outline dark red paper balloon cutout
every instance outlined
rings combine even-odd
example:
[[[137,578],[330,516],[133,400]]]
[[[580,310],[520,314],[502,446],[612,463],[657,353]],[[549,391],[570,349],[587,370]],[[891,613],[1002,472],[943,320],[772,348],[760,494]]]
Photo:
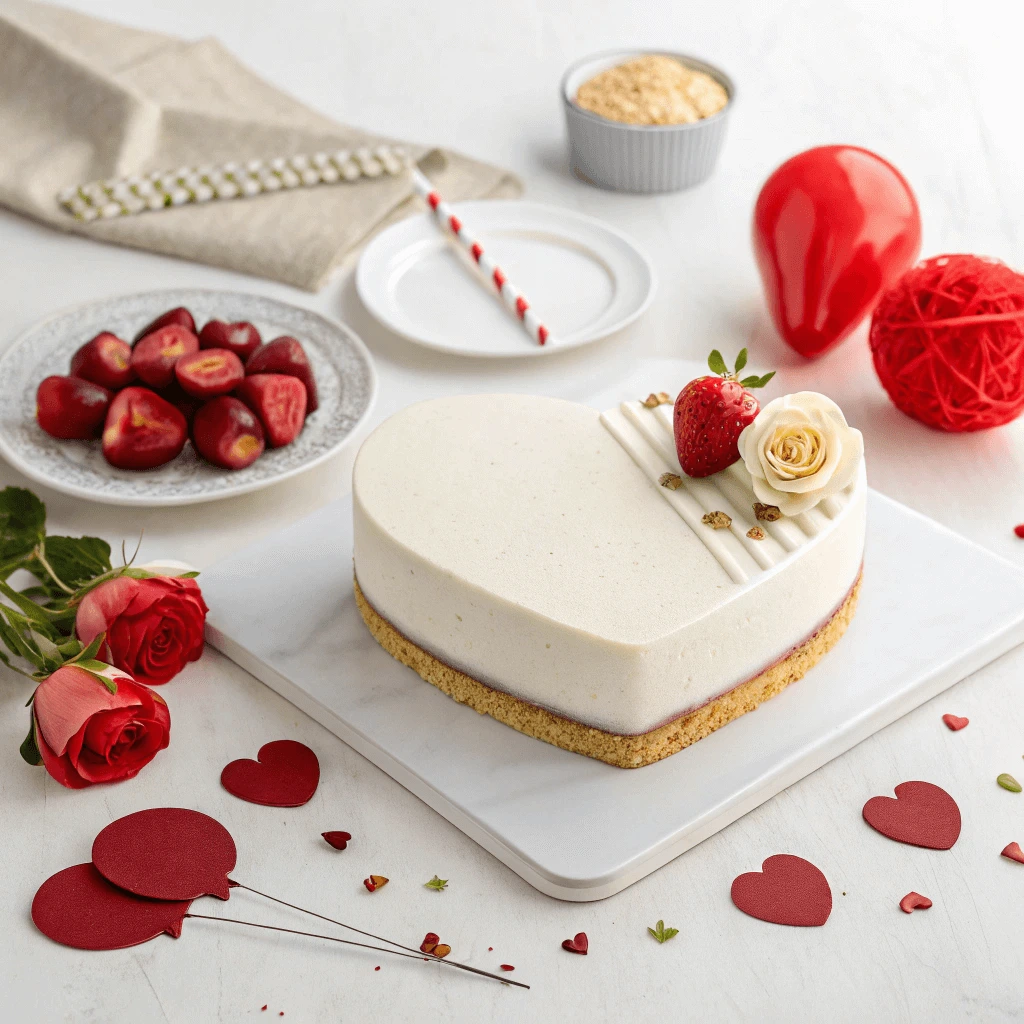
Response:
[[[740,875],[732,883],[731,896],[736,907],[750,916],[772,923],[794,926],[823,926],[827,921],[832,909],[832,894],[826,877],[816,866],[804,859],[793,855],[774,855],[764,860],[761,872],[751,872]]]
[[[898,784],[894,790],[896,797],[874,797],[867,801],[862,812],[865,821],[877,831],[895,841],[926,848],[943,850],[951,848],[956,842],[961,830],[961,815],[955,800],[940,787],[921,781],[911,781]]]
[[[161,900],[191,900],[208,894],[227,900],[231,884],[226,875],[236,864],[236,848],[230,833],[216,820],[200,812],[182,808],[152,808],[125,816],[108,825],[97,836],[92,847],[92,860],[97,869],[109,882],[136,895]]]
[[[249,802],[276,807],[295,807],[306,803],[312,798],[319,784],[320,772],[319,762],[314,752],[304,744],[291,740],[277,740],[263,745],[258,752],[258,760],[241,759],[230,762],[222,771],[221,780],[222,786],[234,795]]]
[[[136,896],[109,883],[90,862],[67,868],[51,876],[39,888],[32,902],[32,918],[39,930],[56,942],[82,950],[116,950],[143,943],[163,933],[178,937],[192,900],[176,901],[151,900]]]

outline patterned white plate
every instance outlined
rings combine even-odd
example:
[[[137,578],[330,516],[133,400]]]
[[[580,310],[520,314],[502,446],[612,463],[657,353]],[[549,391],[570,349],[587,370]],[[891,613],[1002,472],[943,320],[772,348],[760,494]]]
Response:
[[[0,455],[31,479],[61,492],[102,503],[137,506],[177,506],[217,500],[267,487],[313,467],[338,450],[369,414],[376,394],[376,375],[369,352],[357,336],[347,328],[316,313],[263,296],[212,290],[178,289],[102,299],[54,315],[20,335],[0,357]],[[199,459],[189,443],[177,460],[155,470],[135,472],[116,469],[104,461],[99,441],[62,441],[48,436],[35,421],[35,396],[39,381],[51,374],[67,374],[71,356],[78,347],[104,329],[130,341],[139,329],[165,310],[181,305],[188,307],[200,325],[212,318],[255,323],[265,341],[286,333],[299,339],[309,356],[318,384],[319,404],[293,445],[268,451],[247,469],[234,472],[214,467]]]

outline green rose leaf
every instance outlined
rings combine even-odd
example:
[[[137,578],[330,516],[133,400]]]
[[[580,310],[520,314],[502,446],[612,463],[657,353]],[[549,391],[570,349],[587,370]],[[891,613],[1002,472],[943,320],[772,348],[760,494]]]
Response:
[[[28,559],[37,545],[45,539],[46,506],[30,491],[22,488],[6,487],[0,493],[0,578],[5,578]]]
[[[110,557],[111,549],[108,543],[97,537],[80,537],[52,536],[45,539],[43,550],[43,557],[55,576],[70,589],[75,590],[112,569]],[[28,567],[40,580],[52,597],[65,592],[55,582],[47,569],[36,557]]]
[[[30,721],[30,726],[28,734],[20,746],[20,753],[23,759],[29,764],[33,766],[41,766],[43,761],[36,742],[34,716]]]

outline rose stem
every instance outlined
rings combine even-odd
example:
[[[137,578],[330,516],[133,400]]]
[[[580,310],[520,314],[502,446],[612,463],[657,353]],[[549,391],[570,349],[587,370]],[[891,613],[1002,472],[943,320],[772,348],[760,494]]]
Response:
[[[396,950],[379,947],[331,936],[225,917],[187,912],[184,917],[236,924],[268,930],[272,930],[307,937],[311,937],[386,953],[404,958],[427,962],[446,963],[443,959],[427,956],[420,952],[413,954],[400,952]],[[514,985],[528,989],[530,986],[473,968],[465,967],[469,971],[498,981],[505,984]],[[448,966],[462,966],[453,963]]]
[[[313,911],[303,908],[280,899],[233,880],[229,879],[233,886],[256,894],[279,904],[320,919],[365,936],[410,952],[419,955],[420,951],[404,945],[346,924]],[[528,985],[517,982],[513,982],[494,974],[458,962],[445,959],[436,958],[440,962],[450,967],[464,970],[528,989]]]

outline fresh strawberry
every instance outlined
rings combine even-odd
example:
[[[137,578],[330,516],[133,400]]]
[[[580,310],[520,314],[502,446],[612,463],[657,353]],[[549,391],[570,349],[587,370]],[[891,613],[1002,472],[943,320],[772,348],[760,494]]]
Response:
[[[238,386],[236,394],[260,419],[271,447],[281,447],[293,442],[301,430],[305,419],[307,396],[306,390],[301,381],[291,376],[270,373],[250,375]]]
[[[674,432],[680,465],[685,473],[692,477],[706,477],[724,469],[740,459],[737,442],[744,428],[753,421],[759,411],[759,403],[748,389],[763,387],[775,375],[773,371],[761,377],[749,376],[740,380],[738,375],[747,363],[747,350],[743,349],[737,357],[734,370],[731,374],[717,349],[711,353],[707,364],[716,376],[700,377],[687,384],[677,397],[674,409]]]
[[[72,358],[70,365],[70,375],[90,381],[110,390],[118,390],[128,385],[135,377],[135,373],[131,366],[132,347],[112,333],[104,331],[79,348]]]
[[[112,398],[111,392],[98,384],[77,377],[53,375],[44,379],[37,388],[36,407],[36,417],[40,427],[52,436],[63,439],[86,439],[96,437],[99,433]]]
[[[265,445],[264,433],[259,421],[253,412],[236,397],[222,396],[205,403],[196,413],[192,425],[192,441],[199,454],[212,463],[225,469],[238,470],[249,466],[263,453]]]
[[[184,327],[195,334],[196,330],[196,323],[190,311],[184,307],[175,307],[162,314],[139,331],[133,339],[133,346],[149,334],[169,325],[176,324]]]
[[[254,325],[248,322],[227,323],[219,320],[211,320],[205,324],[199,333],[200,349],[226,349],[237,355],[244,363],[262,343],[261,337]]]
[[[154,392],[142,387],[127,387],[116,395],[108,410],[103,433],[103,454],[109,463],[121,469],[142,470],[154,468],[173,460],[181,452],[187,438],[187,423],[181,412]]]
[[[175,365],[175,374],[178,382],[186,393],[198,398],[206,399],[229,393],[244,379],[245,373],[242,361],[235,353],[225,349],[215,349],[211,348],[181,357]]]
[[[194,333],[179,324],[170,324],[150,333],[135,346],[132,355],[132,369],[145,384],[157,389],[167,387],[175,378],[175,365],[179,358],[199,351],[199,340]]]
[[[311,365],[302,346],[294,337],[282,336],[257,349],[246,362],[246,374],[283,374],[300,379],[307,390],[306,416],[318,409],[318,393]]]

